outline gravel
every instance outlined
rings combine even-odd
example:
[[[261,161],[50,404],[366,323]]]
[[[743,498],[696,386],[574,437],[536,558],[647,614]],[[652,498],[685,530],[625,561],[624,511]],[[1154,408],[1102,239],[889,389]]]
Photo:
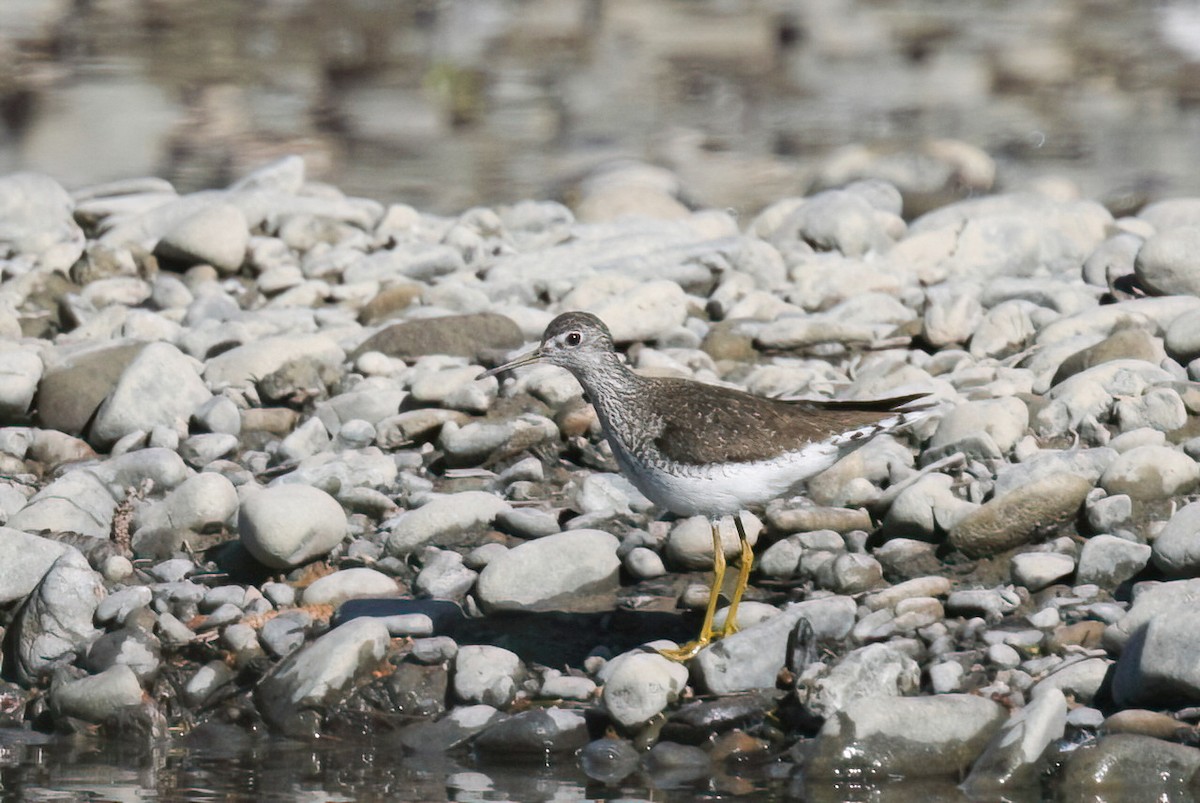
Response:
[[[956,201],[904,221],[897,188],[878,179],[777,201],[752,221],[664,201],[660,172],[638,208],[670,212],[670,219],[602,218],[633,197],[598,183],[584,222],[550,201],[438,217],[308,184],[300,160],[283,160],[220,190],[181,196],[155,181],[144,198],[88,193],[86,216],[51,179],[26,173],[0,178],[3,242],[17,257],[2,262],[9,345],[0,351],[0,598],[6,697],[33,728],[68,728],[76,719],[114,736],[132,719],[164,734],[234,709],[246,726],[298,738],[340,736],[369,720],[410,751],[474,750],[499,757],[555,755],[597,778],[706,772],[737,750],[768,750],[783,771],[819,777],[950,777],[983,798],[1036,784],[1046,769],[1082,784],[1110,763],[1141,773],[1138,749],[1180,768],[1200,766],[1195,748],[1163,741],[1161,725],[1131,714],[1103,736],[1100,717],[1151,707],[1192,721],[1200,696],[1194,653],[1200,553],[1195,547],[1200,351],[1193,198],[1153,206],[1120,222],[1096,203],[1022,192]],[[570,308],[601,314],[636,369],[729,384],[769,395],[863,397],[930,391],[938,405],[923,421],[870,442],[792,494],[742,516],[758,557],[734,632],[679,665],[656,652],[695,633],[713,547],[707,518],[667,521],[622,474],[574,380],[546,365],[479,382],[475,376],[531,344],[554,315]],[[735,569],[741,548],[727,519],[721,545]],[[1083,746],[1063,758],[1053,747],[1066,732]],[[34,291],[71,276],[55,296]]]

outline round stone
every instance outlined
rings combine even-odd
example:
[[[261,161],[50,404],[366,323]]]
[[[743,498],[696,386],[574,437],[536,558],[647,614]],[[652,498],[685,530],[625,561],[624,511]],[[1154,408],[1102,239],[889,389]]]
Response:
[[[291,568],[321,557],[342,541],[347,531],[346,515],[336,500],[324,491],[305,485],[282,485],[249,493],[242,503],[238,519],[238,529],[243,544],[252,556],[268,567],[279,569]]]

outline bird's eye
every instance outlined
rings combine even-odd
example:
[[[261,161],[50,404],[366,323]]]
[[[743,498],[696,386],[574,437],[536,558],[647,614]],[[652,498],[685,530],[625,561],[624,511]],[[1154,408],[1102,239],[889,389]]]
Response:
[[[566,345],[573,347],[580,345],[582,338],[581,334],[579,332],[571,331],[565,337],[565,341]]]

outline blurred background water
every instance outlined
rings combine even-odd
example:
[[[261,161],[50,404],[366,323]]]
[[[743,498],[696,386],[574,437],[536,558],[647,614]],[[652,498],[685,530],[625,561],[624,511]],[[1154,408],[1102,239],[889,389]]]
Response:
[[[753,212],[771,200],[852,177],[870,160],[876,174],[910,177],[954,148],[965,187],[988,186],[988,161],[969,158],[975,148],[994,158],[996,187],[1014,189],[1055,176],[1121,212],[1154,198],[1200,192],[1200,7],[1196,0],[496,0],[3,0],[0,4],[0,171],[43,170],[70,187],[151,173],[169,179],[182,191],[223,185],[249,168],[284,153],[303,153],[312,175],[356,194],[442,212],[527,198],[565,198],[578,178],[613,158],[632,157],[668,167],[678,174],[689,202]]]

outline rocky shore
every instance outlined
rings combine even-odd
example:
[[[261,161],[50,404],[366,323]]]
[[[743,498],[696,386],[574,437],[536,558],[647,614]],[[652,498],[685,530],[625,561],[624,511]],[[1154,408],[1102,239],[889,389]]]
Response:
[[[0,629],[0,722],[6,735],[89,734],[136,743],[327,737],[383,740],[401,755],[468,751],[479,760],[520,758],[577,764],[595,783],[615,785],[639,773],[666,787],[717,778],[730,793],[768,787],[797,795],[900,777],[980,798],[1033,796],[1049,783],[1086,793],[1135,788],[1148,798],[1200,787],[1200,611],[1200,198],[1164,199],[1123,218],[1048,181],[1042,190],[962,199],[905,221],[901,191],[877,178],[774,203],[751,221],[683,206],[669,173],[629,164],[586,181],[575,207],[536,201],[442,218],[306,181],[301,160],[287,157],[219,190],[179,196],[167,182],[147,178],[68,192],[46,176],[0,177]],[[735,633],[681,666],[652,650],[691,636],[705,603],[712,546],[704,519],[668,521],[618,473],[592,410],[567,372],[546,365],[476,382],[475,376],[535,340],[556,313],[574,308],[599,314],[638,370],[731,384],[763,395],[869,397],[928,390],[942,405],[910,430],[876,439],[813,480],[804,493],[743,517],[759,557]]]

